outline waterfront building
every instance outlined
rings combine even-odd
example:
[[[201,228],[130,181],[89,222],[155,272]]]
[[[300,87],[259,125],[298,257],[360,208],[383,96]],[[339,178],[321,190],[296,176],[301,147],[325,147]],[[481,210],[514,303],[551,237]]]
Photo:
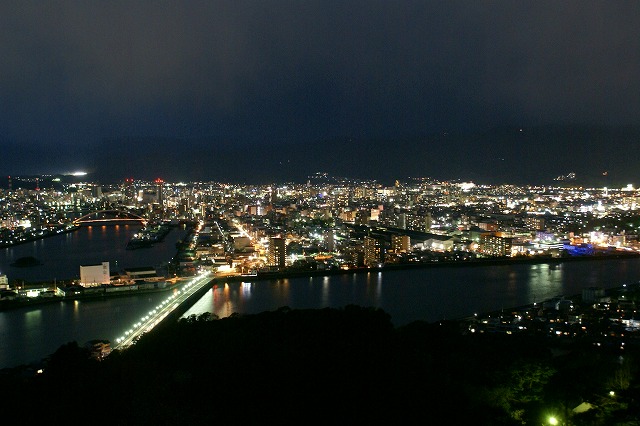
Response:
[[[286,263],[286,252],[285,239],[281,237],[271,237],[269,242],[268,261],[268,266],[276,266],[281,268],[285,267]]]
[[[109,262],[102,262],[101,264],[93,265],[80,265],[80,284],[84,286],[93,286],[110,283],[110,277]]]
[[[371,236],[364,236],[364,262],[366,266],[376,266],[384,261],[385,254],[384,245],[384,240],[378,237],[378,238]]]
[[[411,251],[410,238],[408,235],[392,235],[391,244],[392,242],[392,250],[397,253],[404,252],[406,253]]]
[[[8,279],[6,275],[0,275],[0,290],[7,290],[8,288]]]
[[[512,249],[512,244],[513,238],[509,237],[501,237],[494,234],[487,233],[480,237],[480,245],[484,254],[492,256],[504,256],[511,255]]]
[[[129,280],[141,280],[147,278],[158,278],[156,269],[152,267],[148,266],[143,266],[145,267],[125,268],[124,271],[126,275]]]

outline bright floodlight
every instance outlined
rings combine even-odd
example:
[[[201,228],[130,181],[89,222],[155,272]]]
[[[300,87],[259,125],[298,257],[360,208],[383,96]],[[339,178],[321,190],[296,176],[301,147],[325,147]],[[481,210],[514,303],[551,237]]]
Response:
[[[84,176],[88,173],[81,171],[77,171],[72,173],[73,176]]]
[[[553,425],[557,425],[558,424],[558,420],[555,417],[551,416],[550,418],[549,416],[548,422],[549,420],[549,424]]]

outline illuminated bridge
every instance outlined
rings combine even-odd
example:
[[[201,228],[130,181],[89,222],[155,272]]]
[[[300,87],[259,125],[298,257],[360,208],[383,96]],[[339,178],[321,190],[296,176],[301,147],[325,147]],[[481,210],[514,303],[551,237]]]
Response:
[[[144,225],[148,221],[145,218],[130,212],[119,210],[100,210],[85,215],[74,220],[74,224],[78,225],[96,223],[117,223],[138,222]]]
[[[150,331],[178,309],[183,304],[189,306],[202,296],[202,292],[209,289],[214,275],[210,272],[203,272],[193,277],[189,281],[181,285],[182,288],[173,290],[169,296],[155,308],[151,310],[148,314],[144,316],[120,337],[116,341],[116,345],[113,349],[124,349],[136,343],[141,336]],[[177,316],[173,319],[177,320]]]

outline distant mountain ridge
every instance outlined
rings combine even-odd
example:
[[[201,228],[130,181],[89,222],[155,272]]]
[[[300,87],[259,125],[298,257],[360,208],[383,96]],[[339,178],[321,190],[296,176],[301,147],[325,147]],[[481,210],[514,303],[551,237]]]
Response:
[[[345,138],[310,142],[296,141],[268,144],[200,139],[140,138],[135,137],[104,139],[100,146],[64,156],[78,164],[83,157],[92,178],[104,182],[118,182],[128,177],[151,180],[159,177],[167,181],[214,181],[244,183],[305,182],[308,176],[317,171],[325,171],[332,175],[377,181],[390,185],[397,179],[403,180],[409,177],[430,177],[443,180],[462,180],[491,184],[530,184],[551,185],[562,184],[619,187],[629,184],[639,185],[635,154],[640,138],[640,127],[574,126],[503,127],[474,133],[441,132],[420,136],[391,139],[371,139]],[[51,163],[32,146],[26,150],[28,158],[20,158],[20,151],[14,147],[6,151],[7,155],[0,159],[0,168],[15,171],[16,162],[28,162],[31,174],[40,167],[50,173]],[[576,178],[566,181],[554,181],[557,176],[567,176],[573,172]],[[63,161],[59,152],[55,161]]]

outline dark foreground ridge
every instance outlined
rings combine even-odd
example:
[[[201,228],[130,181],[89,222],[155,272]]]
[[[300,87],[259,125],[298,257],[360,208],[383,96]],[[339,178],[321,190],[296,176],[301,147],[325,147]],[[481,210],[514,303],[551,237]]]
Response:
[[[466,334],[460,322],[414,323],[394,329],[390,316],[381,309],[347,306],[341,309],[292,310],[286,307],[253,315],[235,315],[221,320],[207,314],[165,324],[142,337],[136,345],[122,352],[115,351],[102,361],[95,361],[75,341],[63,345],[52,355],[42,374],[26,377],[6,371],[0,377],[0,401],[6,412],[14,412],[21,424],[64,424],[80,419],[91,419],[91,424],[147,425],[276,424],[422,424],[489,425],[546,424],[550,415],[570,417],[572,425],[636,424],[640,416],[640,378],[633,362],[621,361],[620,352],[579,341],[564,343],[540,337],[499,334]],[[582,414],[571,411],[585,401],[595,407]],[[638,359],[637,348],[629,347],[623,355],[626,360]],[[617,385],[615,397],[607,393]]]

